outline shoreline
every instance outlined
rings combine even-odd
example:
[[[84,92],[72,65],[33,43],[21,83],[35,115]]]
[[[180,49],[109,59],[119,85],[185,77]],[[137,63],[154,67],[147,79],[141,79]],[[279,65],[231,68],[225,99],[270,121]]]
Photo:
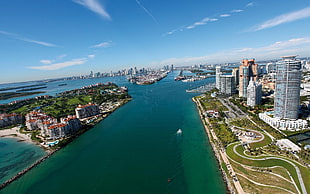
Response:
[[[11,127],[13,128],[5,129],[1,129],[0,132],[0,138],[12,138],[17,139],[21,142],[24,142],[34,144],[41,147],[42,148],[47,151],[50,149],[45,149],[47,148],[41,145],[41,144],[37,142],[32,140],[31,138],[31,134],[30,133],[26,134],[27,133],[21,133],[19,130],[21,129],[18,127]]]
[[[221,154],[221,150],[217,149],[215,144],[213,143],[211,139],[214,139],[212,134],[211,133],[208,124],[207,126],[207,121],[204,120],[206,120],[203,116],[201,104],[194,98],[196,97],[192,97],[192,100],[195,104],[199,114],[200,119],[204,127],[204,130],[208,137],[209,144],[211,145],[212,149],[213,152],[216,158],[219,169],[221,172],[222,178],[226,186],[226,188],[227,192],[231,193],[235,193],[230,183],[228,176],[224,170],[221,165],[221,162],[224,162],[222,157],[220,156]]]
[[[10,184],[18,179],[35,167],[47,159],[55,153],[65,147],[81,135],[93,128],[99,123],[110,115],[119,108],[126,104],[132,100],[132,98],[131,98],[124,101],[117,107],[105,116],[101,115],[101,117],[95,120],[94,123],[88,124],[83,126],[81,130],[74,135],[71,136],[66,139],[62,140],[63,143],[59,146],[54,149],[46,147],[41,144],[37,142],[32,140],[30,134],[24,134],[20,133],[18,127],[14,127],[10,129],[8,129],[0,130],[0,138],[13,138],[18,139],[25,142],[34,144],[41,147],[41,148],[47,152],[47,154],[38,160],[28,167],[24,169],[6,181],[0,185],[0,191]]]
[[[11,138],[18,139],[19,142],[23,142],[33,144],[40,147],[45,151],[48,153],[52,152],[53,150],[48,148],[44,146],[38,142],[31,139],[31,135],[30,133],[26,134],[27,133],[22,133],[19,131],[19,127],[12,127],[14,128],[0,130],[0,138]]]

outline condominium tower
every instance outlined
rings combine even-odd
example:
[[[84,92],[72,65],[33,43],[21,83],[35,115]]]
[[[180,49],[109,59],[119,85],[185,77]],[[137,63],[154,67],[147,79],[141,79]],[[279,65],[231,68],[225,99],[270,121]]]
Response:
[[[253,81],[257,81],[258,74],[257,70],[259,65],[255,64],[255,59],[247,60],[249,59],[245,59],[243,60],[242,61],[242,65],[240,65],[239,70],[239,97],[247,97],[247,87],[249,83],[251,77],[253,77]]]
[[[216,66],[216,88],[220,90],[220,77],[222,74],[221,70],[221,66]]]
[[[248,85],[247,90],[247,105],[250,106],[254,107],[255,105],[259,105],[261,103],[262,93],[262,85],[258,83],[253,81],[253,79],[252,77]]]
[[[274,113],[276,118],[291,119],[298,119],[298,109],[300,101],[300,94],[301,72],[301,62],[295,58],[297,56],[286,56],[282,57],[282,61],[278,62],[276,66],[276,86],[275,90],[274,109]]]
[[[234,94],[235,92],[235,80],[233,76],[231,75],[221,75],[220,78],[220,92],[224,94],[226,94],[230,96]]]

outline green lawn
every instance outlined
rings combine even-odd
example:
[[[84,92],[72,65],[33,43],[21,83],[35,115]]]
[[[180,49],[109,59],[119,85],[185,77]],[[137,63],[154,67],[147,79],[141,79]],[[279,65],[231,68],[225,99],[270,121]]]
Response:
[[[229,176],[229,172],[226,164],[224,163],[226,162],[222,162],[221,165],[225,172],[227,176]]]
[[[233,125],[244,128],[258,131],[261,131],[261,129],[260,129],[249,120],[246,118],[240,118],[242,119],[237,119],[233,121],[229,122]]]
[[[294,167],[289,163],[285,161],[277,159],[256,160],[253,160],[246,158],[241,157],[236,154],[233,150],[234,145],[236,145],[236,143],[228,146],[226,150],[227,155],[233,160],[245,165],[257,167],[268,167],[279,166],[283,167],[288,170],[291,174],[294,180],[297,184],[298,188],[301,190],[300,184],[297,176],[297,172],[296,172]],[[307,173],[306,171],[303,177],[304,180],[310,180],[308,179],[307,179],[309,175],[309,170]],[[257,158],[261,158],[261,157],[257,157]],[[262,158],[266,158],[264,157],[262,157]],[[301,171],[303,170],[301,169],[300,169]]]
[[[254,149],[265,146],[271,143],[272,141],[270,137],[265,134],[264,135],[264,139],[261,141],[253,143],[251,143],[248,145],[252,148],[250,149]]]

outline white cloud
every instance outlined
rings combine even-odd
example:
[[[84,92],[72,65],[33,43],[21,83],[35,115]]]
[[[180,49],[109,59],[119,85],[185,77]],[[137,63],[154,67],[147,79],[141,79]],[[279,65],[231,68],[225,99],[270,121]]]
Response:
[[[52,47],[56,47],[56,45],[49,43],[41,41],[34,40],[26,38],[20,38],[18,39],[26,42],[28,42],[38,44],[43,46]]]
[[[251,2],[247,4],[246,7],[250,7],[254,6],[254,2]]]
[[[105,9],[98,1],[99,0],[73,0],[73,2],[77,3],[85,7],[95,13],[99,15],[105,19],[106,19],[110,20],[111,18],[110,16]]]
[[[176,32],[181,32],[181,31],[193,29],[197,27],[198,26],[206,25],[209,22],[215,22],[220,20],[218,18],[214,18],[206,17],[201,20],[193,23],[193,24],[185,26],[180,27],[176,29],[174,29],[170,31],[163,34],[163,36],[171,35],[175,33]],[[217,16],[222,18],[225,17],[229,17],[232,15],[230,14],[220,14],[222,15],[219,15]],[[231,13],[238,13],[243,11],[244,10],[237,9],[236,10],[232,10]]]
[[[219,51],[219,52],[203,56],[194,57],[174,58],[167,59],[156,63],[162,65],[172,64],[181,65],[188,65],[197,64],[204,63],[202,64],[209,63],[215,63],[237,62],[244,58],[251,58],[253,57],[259,60],[272,59],[279,58],[286,55],[301,55],[308,56],[310,49],[310,37],[299,38],[291,39],[283,41],[278,41],[268,45],[261,47],[250,48],[248,47],[236,49],[226,50]]]
[[[0,30],[0,34],[1,34],[9,36],[14,36],[15,34],[4,31]]]
[[[155,17],[151,14],[149,10],[144,7],[139,0],[136,0],[136,3],[150,16],[154,22],[158,24],[158,22]]]
[[[245,10],[238,9],[236,10],[232,10],[231,13],[236,13],[243,12]]]
[[[216,18],[209,18],[207,17],[203,19],[202,22],[214,22],[219,20]]]
[[[57,59],[49,60],[46,59],[40,60],[40,63],[45,64],[51,64],[64,58],[68,55],[64,54],[63,54],[58,56],[55,58]]]
[[[257,31],[262,30],[268,28],[274,27],[285,23],[291,22],[302,19],[310,17],[310,7],[308,7],[297,11],[281,15],[274,18],[266,21],[259,25],[260,26],[255,27],[253,31]]]
[[[62,59],[66,57],[67,55],[68,54],[64,54],[60,55],[56,58],[58,59]]]
[[[103,42],[89,47],[92,48],[107,48],[111,46],[111,42],[113,41],[105,41],[107,42]]]
[[[85,58],[82,58],[78,59],[72,59],[74,60],[58,63],[52,64],[41,66],[31,66],[27,67],[30,69],[45,70],[56,70],[71,66],[83,64],[87,62],[87,59]]]
[[[50,64],[54,61],[50,60],[40,60],[40,63],[46,64]]]
[[[57,45],[51,43],[35,40],[23,37],[23,36],[16,34],[4,31],[1,31],[0,29],[0,34],[6,35],[7,36],[13,39],[20,40],[26,42],[33,43],[44,46],[49,47],[57,47]]]
[[[229,14],[221,14],[220,17],[228,17],[232,15]]]
[[[91,54],[92,55],[88,55],[88,58],[92,59],[95,58],[95,55]]]
[[[192,29],[197,27],[198,26],[205,25],[209,22],[214,22],[219,20],[216,18],[209,18],[207,17],[197,22],[193,23],[193,24],[186,27],[186,29]]]

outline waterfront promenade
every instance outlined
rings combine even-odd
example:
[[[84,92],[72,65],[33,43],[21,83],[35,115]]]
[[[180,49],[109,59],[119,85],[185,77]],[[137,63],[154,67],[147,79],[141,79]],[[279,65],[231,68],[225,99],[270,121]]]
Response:
[[[197,106],[197,108],[199,112],[200,117],[203,123],[205,130],[208,135],[209,139],[209,143],[210,143],[217,158],[219,163],[220,163],[223,161],[226,165],[227,166],[231,166],[230,161],[229,161],[225,152],[225,148],[221,147],[220,146],[220,142],[212,129],[212,127],[209,122],[208,118],[205,118],[203,115],[204,110],[199,100],[197,100],[194,96],[193,100]],[[245,193],[242,188],[239,181],[233,181],[234,187],[239,194],[243,194]],[[233,192],[233,188],[230,187],[230,182],[228,177],[225,177],[228,188],[229,189],[232,194]],[[229,168],[229,173],[231,173],[225,176],[227,176],[232,175],[230,176],[235,176],[236,174],[233,168]],[[210,140],[213,139],[213,140],[218,143],[216,144]]]

